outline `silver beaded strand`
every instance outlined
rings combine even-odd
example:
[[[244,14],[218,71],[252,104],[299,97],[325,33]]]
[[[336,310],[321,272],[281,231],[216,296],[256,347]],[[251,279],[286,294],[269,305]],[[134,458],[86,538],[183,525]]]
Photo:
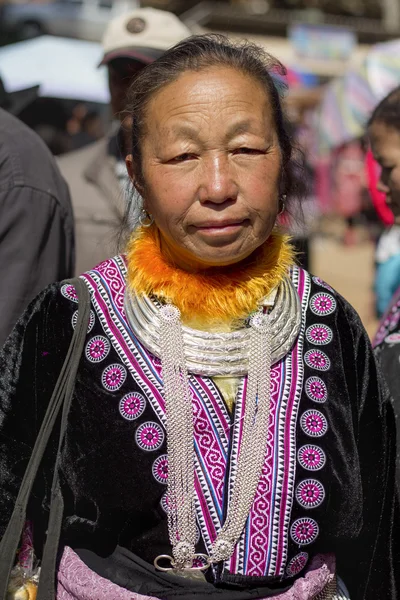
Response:
[[[191,571],[195,556],[196,523],[194,499],[194,453],[192,404],[185,358],[180,311],[175,307],[169,304],[160,308],[160,345],[166,408],[168,465],[167,493],[169,506],[168,515],[168,526],[173,558],[171,562],[174,571]],[[226,520],[212,547],[210,556],[206,558],[208,564],[229,559],[242,532],[252,505],[265,458],[270,408],[270,385],[271,351],[269,316],[261,310],[250,319],[250,345],[248,371],[248,382],[242,440],[239,452],[237,472],[228,508]],[[158,560],[158,556],[155,563],[158,568]]]
[[[168,482],[167,486],[168,508],[168,527],[173,556],[173,566],[178,570],[192,567],[193,558],[195,554],[196,522],[194,500],[194,473],[193,420],[192,403],[184,354],[184,349],[179,309],[169,304],[160,308],[161,324],[160,336],[162,357],[162,370],[166,410],[168,466]]]
[[[270,406],[270,386],[271,352],[269,333],[269,316],[260,312],[253,316],[250,321],[250,350],[245,412],[244,417],[242,439],[239,451],[237,472],[228,509],[226,520],[213,545],[212,554],[213,563],[229,559],[242,532],[252,506],[265,458],[269,420]]]

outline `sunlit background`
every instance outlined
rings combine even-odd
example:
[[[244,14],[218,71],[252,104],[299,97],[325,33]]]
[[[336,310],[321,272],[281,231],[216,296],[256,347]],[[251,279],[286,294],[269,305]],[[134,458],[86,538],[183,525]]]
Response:
[[[375,248],[378,237],[391,218],[371,198],[371,168],[367,174],[366,159],[368,148],[364,134],[365,122],[377,102],[400,83],[400,0],[222,0],[214,1],[176,0],[131,1],[123,0],[63,0],[26,2],[22,0],[0,3],[0,105],[7,109],[7,93],[21,91],[21,109],[18,116],[41,136],[55,155],[61,155],[91,143],[106,135],[111,119],[106,69],[98,66],[102,56],[101,39],[107,23],[115,16],[133,8],[149,6],[175,12],[193,32],[218,31],[233,37],[256,40],[287,66],[285,103],[298,144],[303,148],[307,163],[305,175],[310,191],[303,205],[304,216],[286,223],[297,239],[299,246],[309,250],[309,269],[337,288],[358,310],[369,333],[374,334],[377,319],[373,289]],[[24,100],[24,89],[38,87],[38,96],[33,102]]]

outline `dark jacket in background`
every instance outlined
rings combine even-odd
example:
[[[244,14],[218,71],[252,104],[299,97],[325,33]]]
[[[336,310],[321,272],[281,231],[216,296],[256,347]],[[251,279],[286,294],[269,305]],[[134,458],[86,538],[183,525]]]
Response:
[[[58,281],[73,275],[74,269],[74,229],[72,208],[68,188],[60,173],[53,157],[45,145],[37,135],[19,120],[0,108],[0,316],[0,348],[19,316],[34,297],[51,282]]]
[[[78,275],[91,269],[103,261],[117,254],[118,250],[118,237],[121,229],[126,208],[126,200],[122,184],[117,175],[117,168],[118,162],[122,163],[124,155],[120,150],[119,136],[112,130],[109,137],[105,137],[87,146],[61,156],[57,158],[58,166],[70,189],[75,221],[76,247],[76,260],[75,271]]]

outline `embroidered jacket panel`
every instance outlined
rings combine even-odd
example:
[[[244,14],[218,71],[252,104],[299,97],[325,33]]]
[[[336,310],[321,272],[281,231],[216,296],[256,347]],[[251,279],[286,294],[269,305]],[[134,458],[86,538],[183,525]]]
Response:
[[[390,551],[399,539],[394,487],[394,423],[389,396],[381,382],[366,333],[352,307],[323,281],[296,267],[290,272],[302,305],[302,328],[299,338],[285,358],[273,366],[271,376],[271,412],[263,471],[247,524],[232,557],[214,575],[223,580],[253,585],[258,582],[288,585],[317,553],[334,552],[339,570],[354,600],[366,598],[394,599],[398,553]],[[83,276],[92,294],[91,316],[84,353],[81,358],[62,456],[61,476],[65,505],[63,543],[74,548],[86,548],[106,557],[118,544],[151,563],[157,555],[170,553],[167,526],[168,498],[166,492],[168,466],[161,362],[137,342],[126,320],[123,306],[126,267],[123,256],[108,260]],[[21,318],[1,354],[0,413],[0,536],[5,529],[29,455],[69,344],[77,315],[76,291],[69,285],[53,284],[36,299]],[[198,552],[208,551],[225,518],[236,473],[246,395],[247,378],[241,380],[233,415],[229,412],[216,385],[207,377],[190,376],[193,408]],[[55,446],[55,436],[46,455],[29,510],[35,529],[35,544],[40,554],[45,530]]]

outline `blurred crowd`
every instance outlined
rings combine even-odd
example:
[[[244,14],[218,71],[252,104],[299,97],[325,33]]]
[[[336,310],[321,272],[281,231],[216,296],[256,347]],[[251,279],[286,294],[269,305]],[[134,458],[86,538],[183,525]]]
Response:
[[[88,76],[82,75],[76,93],[42,93],[39,84],[9,92],[7,88],[11,80],[8,74],[3,81],[0,67],[0,107],[16,116],[41,138],[54,156],[58,157],[58,165],[69,186],[74,214],[76,251],[75,272],[83,272],[115,250],[119,223],[122,219],[129,186],[124,157],[129,153],[129,123],[125,120],[124,105],[127,90],[140,70],[171,44],[177,35],[189,35],[190,31],[171,14],[151,8],[145,8],[133,13],[122,12],[111,20],[103,36],[102,46],[92,50],[101,53],[96,75],[100,93],[93,91],[102,99],[91,98],[81,85]],[[374,106],[400,79],[400,67],[393,58],[395,72],[378,94],[364,91],[365,86],[374,90],[376,83],[364,74],[366,61],[359,68],[337,78],[329,79],[289,65],[285,75],[276,74],[276,82],[284,97],[292,137],[297,141],[299,165],[302,169],[306,191],[301,210],[284,217],[281,224],[292,233],[301,265],[312,270],[310,243],[315,235],[334,235],[344,244],[350,246],[360,241],[360,233],[376,246],[375,277],[376,316],[381,317],[392,294],[400,283],[397,262],[400,252],[399,237],[391,211],[386,207],[385,194],[376,189],[380,169],[372,155],[364,126]],[[377,72],[385,74],[389,68],[386,63],[394,50],[389,43],[380,45],[370,53],[377,62]],[[361,117],[358,94],[363,85],[364,103]],[[61,65],[56,62],[56,72],[67,73],[68,65]],[[31,56],[37,51],[37,45],[26,46],[26,53]],[[51,60],[48,50],[46,62],[38,55],[44,70]],[[341,226],[332,230],[332,217],[340,220]],[[11,54],[4,54],[4,65],[10,63]],[[20,46],[29,42],[15,43],[16,48]],[[108,89],[104,77],[107,71]],[[82,55],[82,63],[89,60]],[[79,99],[80,92],[86,99]]]

